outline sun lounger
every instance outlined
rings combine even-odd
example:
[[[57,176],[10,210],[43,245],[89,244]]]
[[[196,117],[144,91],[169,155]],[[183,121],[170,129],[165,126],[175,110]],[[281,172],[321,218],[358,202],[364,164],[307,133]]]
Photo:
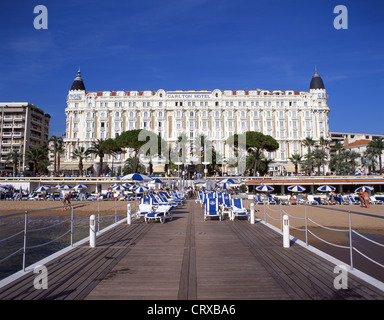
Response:
[[[153,207],[151,204],[142,204],[142,202],[139,206],[139,208],[136,213],[136,218],[139,219],[142,217],[145,217],[146,215],[154,212]]]
[[[307,203],[306,199],[305,201],[301,194],[299,194],[296,196],[298,204],[307,204]]]
[[[234,221],[236,217],[249,217],[248,212],[243,206],[243,204],[242,199],[238,198],[234,198],[233,200],[232,198],[231,213],[230,219],[233,221]]]
[[[275,200],[270,196],[268,196],[267,200],[267,204],[277,204],[277,201]]]
[[[370,196],[370,203],[375,204],[375,205],[378,204],[383,204],[383,201],[382,200],[378,200],[374,197],[376,196]]]
[[[166,218],[169,218],[169,220],[172,220],[173,216],[171,211],[172,207],[170,206],[164,205],[160,205],[156,210],[151,212],[145,213],[144,218],[145,222],[148,223],[148,221],[155,220],[159,220],[162,224],[165,223]]]
[[[338,200],[340,204],[347,205],[351,204],[350,203],[350,201],[348,200],[346,200],[342,197],[344,196],[339,195],[336,200]]]
[[[316,205],[320,203],[314,199],[313,195],[308,195],[307,198],[307,204],[312,205]]]
[[[222,216],[218,205],[218,199],[216,198],[207,198],[206,205],[205,203],[204,218],[205,222],[207,218],[210,217],[219,217],[219,220],[222,220]]]
[[[259,204],[264,204],[264,201],[262,200],[260,195],[255,195],[254,198],[254,203]]]
[[[351,203],[355,205],[359,205],[360,203],[360,201],[356,200],[353,196],[349,195],[348,194],[347,198],[349,201]]]

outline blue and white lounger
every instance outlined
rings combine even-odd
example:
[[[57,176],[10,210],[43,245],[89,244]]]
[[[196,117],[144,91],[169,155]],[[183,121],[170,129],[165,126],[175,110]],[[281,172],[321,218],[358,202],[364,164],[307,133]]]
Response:
[[[208,217],[219,217],[220,220],[222,220],[222,216],[218,205],[218,199],[216,198],[207,198],[207,201],[205,205],[204,218],[205,222]]]
[[[238,198],[234,198],[233,200],[232,198],[231,213],[231,220],[234,221],[236,217],[249,217],[247,209],[243,207],[243,204],[242,199]]]

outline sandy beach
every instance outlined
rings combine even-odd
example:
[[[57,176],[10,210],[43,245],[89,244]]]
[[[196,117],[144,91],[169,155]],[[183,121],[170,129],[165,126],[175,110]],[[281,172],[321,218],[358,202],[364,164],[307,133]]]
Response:
[[[307,226],[314,227],[317,223],[328,227],[346,229],[348,228],[348,212],[337,211],[332,209],[350,210],[356,213],[351,213],[352,225],[353,229],[357,231],[380,235],[384,235],[384,219],[381,219],[359,214],[358,213],[376,215],[384,218],[384,205],[372,205],[368,208],[363,208],[358,205],[339,205],[325,206],[313,205],[307,207],[307,216],[316,223],[309,221]],[[34,216],[65,216],[70,214],[71,210],[62,210],[63,205],[61,201],[33,200],[24,200],[20,201],[14,200],[2,200],[0,203],[0,216],[28,211],[55,208],[49,210],[30,213]],[[303,219],[305,216],[305,205],[281,205],[282,214],[290,215],[290,225],[297,228],[302,228],[306,225]],[[98,201],[71,201],[74,206],[74,211],[76,216],[86,216],[98,210]],[[279,227],[280,223],[274,220],[280,217],[280,205],[268,205],[266,211],[268,215],[266,218],[269,223]],[[135,201],[116,201],[119,213],[126,212],[127,204],[130,203],[133,211],[135,207]],[[100,201],[100,210],[103,211],[114,207],[115,201],[111,200]],[[256,213],[257,217],[264,219],[264,205],[255,205]],[[248,210],[251,201],[246,200],[244,205]]]
[[[31,215],[35,216],[67,216],[71,214],[71,210],[69,208],[63,211],[63,205],[62,201],[44,200],[2,200],[0,203],[0,216],[18,213],[23,213],[26,211],[32,211],[46,209],[50,209],[37,212],[31,212]],[[87,216],[97,211],[99,206],[98,201],[94,200],[95,201],[72,201],[71,203],[74,207],[74,214],[77,216]],[[131,203],[132,210],[135,206],[135,201],[116,201],[118,213],[126,212],[128,203]],[[111,200],[106,200],[104,201],[100,201],[100,211],[110,210],[114,212],[115,201]],[[140,203],[138,199],[136,203]]]

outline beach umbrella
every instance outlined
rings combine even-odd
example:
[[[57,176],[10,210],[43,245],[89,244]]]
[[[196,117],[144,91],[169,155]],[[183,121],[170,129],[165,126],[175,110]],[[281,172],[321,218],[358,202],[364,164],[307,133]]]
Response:
[[[367,186],[362,186],[356,189],[355,190],[356,193],[360,192],[360,190],[367,191],[373,191],[374,189],[373,187]]]
[[[264,192],[270,192],[274,190],[275,189],[271,186],[267,185],[263,185],[259,186],[255,188],[257,191]]]
[[[222,188],[222,190],[227,190],[228,188],[228,183],[223,183]]]
[[[332,192],[336,190],[336,188],[332,186],[327,185],[323,185],[317,188],[317,190],[321,192]]]
[[[162,179],[156,178],[152,181],[150,182],[157,183],[161,183],[161,184],[165,182],[161,180]]]
[[[56,189],[60,188],[60,184],[58,184],[51,187],[54,188],[58,188]]]
[[[153,180],[151,177],[142,174],[134,173],[133,174],[129,174],[121,177],[120,179],[123,180],[131,180],[145,182]]]
[[[111,183],[110,187],[113,188],[119,185],[116,183],[112,184]]]
[[[10,190],[9,186],[3,185],[1,186],[0,187],[0,192],[8,192]]]
[[[78,190],[84,189],[88,188],[88,186],[83,184],[79,184],[75,186],[74,185],[73,189]]]
[[[121,185],[117,185],[113,187],[113,190],[116,191],[125,191],[126,188],[123,186]]]
[[[230,178],[226,178],[228,179],[223,179],[218,181],[217,184],[227,183],[232,184],[237,184],[242,183],[239,180]]]
[[[287,190],[288,189],[291,192],[302,192],[306,190],[306,188],[302,186],[298,185],[291,185],[293,186],[288,186]]]
[[[134,186],[128,183],[123,183],[122,186],[127,189],[131,188],[132,187]]]
[[[148,189],[148,188],[144,186],[139,186],[135,188],[134,187],[134,192],[137,193],[143,193],[149,190]]]
[[[58,189],[63,190],[73,189],[72,188],[72,187],[68,185],[60,185],[58,188]]]
[[[42,186],[41,186],[35,189],[34,192],[43,192],[48,190],[49,188],[50,190],[50,186],[44,185]]]

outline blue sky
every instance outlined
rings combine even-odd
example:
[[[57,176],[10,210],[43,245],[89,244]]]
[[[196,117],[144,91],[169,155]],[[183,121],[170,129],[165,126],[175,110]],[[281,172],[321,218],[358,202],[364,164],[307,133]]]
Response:
[[[52,115],[50,135],[65,133],[65,118],[66,96],[80,65],[87,91],[116,90],[197,90],[230,89],[307,90],[316,65],[329,95],[330,131],[383,134],[384,102],[382,95],[384,91],[384,1],[324,0],[320,1],[254,0],[146,0],[136,1],[64,0],[20,0],[0,2],[0,101],[29,101]],[[40,3],[48,8],[48,30],[37,30],[32,26],[36,15],[32,10]],[[341,4],[348,8],[348,30],[336,30],[332,24],[336,16],[333,12],[335,6]]]

